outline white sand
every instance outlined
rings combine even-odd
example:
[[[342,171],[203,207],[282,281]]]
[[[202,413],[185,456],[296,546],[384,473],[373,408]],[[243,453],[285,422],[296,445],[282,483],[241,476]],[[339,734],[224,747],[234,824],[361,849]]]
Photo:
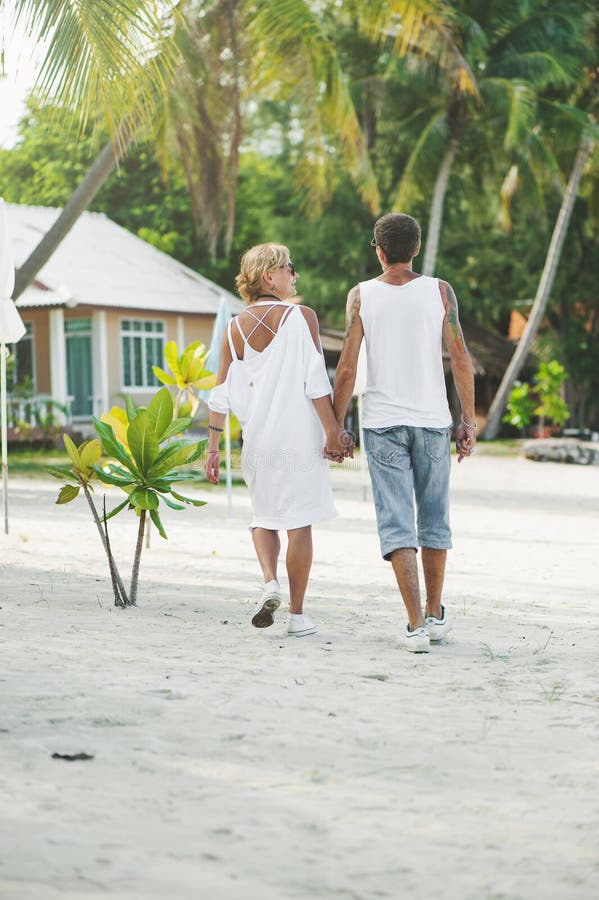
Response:
[[[318,636],[292,641],[283,636],[284,614],[272,629],[256,632],[249,624],[260,581],[246,526],[248,503],[244,488],[234,489],[234,516],[227,518],[224,488],[204,491],[207,507],[166,516],[168,544],[155,535],[142,563],[139,609],[124,611],[114,609],[105,560],[83,500],[64,508],[52,505],[58,482],[11,480],[11,535],[1,535],[0,896],[3,900],[131,900],[283,900],[287,898],[459,900],[589,900],[599,893],[598,600],[599,470],[479,456],[453,469],[454,550],[450,555],[445,602],[455,623],[448,642],[416,657],[394,647],[405,620],[388,565],[380,560],[371,501],[362,499],[362,471],[334,473],[339,520],[315,529],[316,554],[307,607],[320,629]],[[136,526],[127,518],[111,528],[120,561],[129,563]],[[94,753],[88,762],[63,762],[51,753]]]

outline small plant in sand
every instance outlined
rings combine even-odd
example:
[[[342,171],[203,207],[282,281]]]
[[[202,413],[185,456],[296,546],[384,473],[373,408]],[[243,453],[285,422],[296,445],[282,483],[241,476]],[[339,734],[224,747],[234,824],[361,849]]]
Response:
[[[177,386],[177,395],[175,401],[175,416],[194,416],[199,403],[199,392],[212,389],[216,382],[216,375],[205,368],[206,359],[208,354],[204,344],[200,342],[193,342],[186,347],[181,355],[175,341],[171,341],[166,344],[164,351],[165,360],[170,369],[170,374],[158,366],[153,366],[153,371],[157,379],[162,383],[169,386]]]
[[[541,362],[532,384],[528,383],[515,382],[508,400],[506,414],[503,421],[520,428],[523,437],[533,420],[534,415],[539,417],[537,434],[540,438],[545,435],[545,419],[551,420],[553,427],[560,429],[570,417],[569,409],[562,396],[563,384],[567,376],[564,366],[553,360],[549,362]]]
[[[159,513],[160,501],[175,510],[182,510],[186,505],[203,506],[206,502],[182,496],[174,488],[175,484],[194,476],[177,471],[177,467],[190,463],[199,458],[206,442],[191,442],[177,438],[190,424],[190,418],[173,418],[173,401],[167,388],[161,388],[154,397],[147,408],[135,406],[128,397],[126,410],[115,407],[99,421],[94,417],[93,422],[98,438],[83,442],[78,448],[67,434],[62,437],[72,465],[49,466],[45,469],[55,477],[67,482],[59,491],[57,504],[72,502],[82,491],[88,503],[108,559],[115,601],[115,605],[122,607],[136,605],[139,571],[147,513],[162,537],[167,538]],[[125,587],[112,552],[108,532],[107,521],[125,509],[132,510],[138,518],[138,530],[129,591]],[[126,495],[126,499],[107,514],[104,501],[103,515],[99,514],[92,496],[94,482],[118,486]],[[103,465],[99,464],[103,453],[112,460]]]

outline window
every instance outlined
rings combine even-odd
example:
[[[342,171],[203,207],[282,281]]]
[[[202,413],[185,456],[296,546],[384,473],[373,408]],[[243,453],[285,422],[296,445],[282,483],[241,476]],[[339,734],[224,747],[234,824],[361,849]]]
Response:
[[[121,321],[121,334],[123,369],[123,387],[144,388],[159,386],[159,383],[152,370],[153,365],[163,366],[163,354],[165,327],[163,322],[155,321],[126,319]]]
[[[10,345],[10,355],[7,361],[7,378],[9,390],[13,391],[18,386],[34,389],[35,382],[33,340],[33,331],[31,323],[25,323],[26,332],[18,343]]]

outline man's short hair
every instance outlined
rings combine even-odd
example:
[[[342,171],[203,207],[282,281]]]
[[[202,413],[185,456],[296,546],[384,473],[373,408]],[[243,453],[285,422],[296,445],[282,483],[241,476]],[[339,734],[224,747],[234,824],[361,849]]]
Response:
[[[383,216],[376,221],[374,228],[374,236],[376,243],[384,251],[388,264],[399,262],[409,262],[417,254],[421,240],[421,231],[419,223],[412,217],[405,214],[391,213]]]

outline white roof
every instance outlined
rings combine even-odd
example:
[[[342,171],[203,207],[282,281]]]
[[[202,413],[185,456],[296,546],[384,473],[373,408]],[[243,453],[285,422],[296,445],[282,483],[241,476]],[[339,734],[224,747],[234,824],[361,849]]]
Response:
[[[47,263],[17,301],[17,307],[68,306],[84,305],[128,309],[139,311],[216,314],[223,297],[234,315],[245,306],[237,297],[131,233],[100,213],[84,212]],[[34,207],[7,203],[5,207],[9,233],[17,267],[23,263],[59,215],[61,209],[46,207]]]

